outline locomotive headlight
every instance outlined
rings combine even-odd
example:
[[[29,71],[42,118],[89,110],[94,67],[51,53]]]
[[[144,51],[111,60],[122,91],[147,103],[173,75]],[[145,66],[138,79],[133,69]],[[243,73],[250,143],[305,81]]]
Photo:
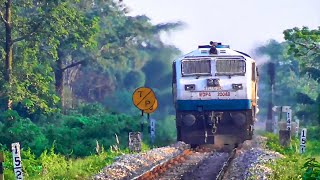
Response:
[[[207,79],[207,86],[210,87],[216,87],[220,86],[220,82],[219,79]]]
[[[188,114],[184,116],[183,119],[183,124],[186,126],[191,126],[195,123],[196,119],[196,117],[195,116],[191,114]]]
[[[195,84],[186,84],[185,86],[185,90],[188,91],[196,90],[195,89]]]
[[[247,120],[247,118],[245,114],[240,112],[233,112],[231,113],[230,114],[230,115],[232,119],[233,123],[239,127],[243,126],[243,124],[244,126]]]
[[[232,88],[236,90],[240,90],[243,89],[243,85],[241,84],[232,84]]]

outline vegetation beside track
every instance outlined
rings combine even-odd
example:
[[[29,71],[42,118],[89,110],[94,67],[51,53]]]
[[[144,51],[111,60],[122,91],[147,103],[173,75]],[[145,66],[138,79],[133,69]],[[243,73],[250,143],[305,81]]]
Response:
[[[30,149],[28,150],[22,150],[21,153],[23,166],[24,178],[27,179],[41,180],[58,179],[88,179],[99,172],[104,167],[111,164],[115,161],[116,157],[126,154],[130,153],[128,149],[121,149],[116,145],[106,151],[102,146],[97,153],[83,158],[69,158],[63,155],[56,153],[53,146],[49,151],[45,151],[38,157],[31,153]],[[13,171],[12,157],[11,152],[5,150],[5,158],[6,160],[4,164],[5,172],[4,170],[5,179],[15,179]],[[142,151],[149,150],[149,147],[145,144],[142,145]]]
[[[312,132],[309,133],[310,138],[307,141],[306,153],[300,155],[300,143],[298,138],[292,138],[290,147],[284,147],[280,146],[279,141],[278,135],[273,134],[269,133],[263,135],[268,139],[266,145],[268,149],[281,153],[285,157],[275,161],[275,163],[268,163],[267,166],[271,168],[273,172],[270,178],[271,179],[283,180],[294,179],[307,179],[305,180],[313,179],[315,180],[320,179],[320,142],[316,139],[310,137],[315,136]],[[320,130],[319,128],[316,129]]]

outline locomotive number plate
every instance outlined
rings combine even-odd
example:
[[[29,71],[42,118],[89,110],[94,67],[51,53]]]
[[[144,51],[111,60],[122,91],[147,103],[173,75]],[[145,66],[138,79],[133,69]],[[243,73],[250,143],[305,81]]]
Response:
[[[211,92],[199,92],[199,97],[210,97],[211,96]]]
[[[230,96],[230,92],[226,91],[221,91],[223,92],[218,92],[218,96]]]
[[[209,91],[217,91],[222,90],[222,87],[218,86],[220,87],[205,87],[204,90]]]

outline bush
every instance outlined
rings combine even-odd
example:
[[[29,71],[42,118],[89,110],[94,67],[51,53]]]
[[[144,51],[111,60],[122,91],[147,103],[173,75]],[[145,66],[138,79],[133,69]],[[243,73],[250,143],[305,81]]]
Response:
[[[301,179],[302,175],[304,172],[302,168],[305,161],[305,160],[298,155],[288,155],[287,157],[280,159],[276,160],[276,162],[274,163],[268,163],[267,166],[271,168],[273,171],[273,173],[267,178],[269,179],[280,180],[297,179]]]
[[[96,145],[96,141],[99,141],[103,146],[108,147],[116,142],[115,137],[114,139],[116,133],[119,138],[121,147],[126,147],[128,139],[128,133],[132,131],[138,131],[139,127],[139,120],[136,118],[120,114],[116,114],[102,113],[101,112],[94,115],[89,116],[75,115],[65,115],[60,123],[47,125],[45,128],[45,133],[49,139],[49,143],[55,143],[55,151],[65,155],[70,154],[75,157],[79,156],[81,157],[90,155],[94,153]]]
[[[315,179],[316,180],[320,179],[320,164],[319,162],[314,159],[316,158],[309,158],[305,163],[303,167],[304,167],[305,170],[306,168],[304,175],[303,174],[303,179],[307,180],[311,179]]]
[[[103,167],[108,165],[112,163],[116,157],[130,152],[127,149],[115,151],[110,150],[106,151],[102,147],[99,154],[91,155],[87,157],[75,159],[71,158],[67,158],[60,154],[55,153],[54,146],[48,151],[44,151],[38,158],[33,154],[31,153],[30,149],[26,150],[21,150],[22,165],[25,179],[30,179],[38,180],[47,179],[88,179],[99,172]],[[6,161],[4,163],[4,171],[5,179],[15,179],[13,172],[12,156],[9,151],[4,151]],[[149,148],[144,145],[144,150]]]
[[[274,163],[269,163],[268,166],[272,168],[273,174],[268,178],[273,179],[285,180],[288,179],[320,179],[320,163],[315,160],[315,158],[309,158],[312,156],[320,156],[320,143],[316,140],[312,140],[310,137],[307,142],[306,153],[302,154],[299,153],[300,146],[299,140],[295,138],[292,139],[290,147],[283,147],[279,145],[279,140],[278,135],[269,133],[264,135],[268,138],[267,144],[266,144],[269,149],[276,151],[286,156],[285,158],[279,159]],[[312,134],[314,133],[309,133]]]
[[[156,128],[156,139],[157,145],[162,145],[160,146],[167,145],[176,141],[176,134],[175,117],[173,116],[168,116],[163,120],[157,121]]]
[[[283,147],[280,145],[279,136],[275,134],[269,133],[268,133],[264,135],[268,139],[266,144],[267,148],[285,155],[291,155],[295,153],[299,152],[299,149],[297,148],[299,144],[298,140],[294,139],[291,141],[291,145],[288,147]]]
[[[314,127],[308,127],[307,130],[307,136],[308,140],[316,140],[320,139],[320,127],[316,126],[312,126]]]
[[[115,143],[115,134],[117,134],[119,138],[121,147],[127,147],[128,141],[128,133],[132,131],[140,131],[140,117],[134,117],[122,114],[108,113],[101,105],[95,104],[83,106],[69,115],[65,115],[61,114],[45,118],[39,116],[38,120],[34,122],[27,118],[23,118],[13,112],[12,113],[2,114],[0,122],[0,144],[10,149],[11,143],[20,142],[22,148],[29,148],[38,156],[46,149],[47,149],[53,144],[55,144],[55,151],[64,155],[68,155],[74,157],[81,157],[90,155],[95,153],[96,141],[107,147]]]
[[[8,121],[1,126],[0,127],[0,144],[7,145],[5,146],[10,147],[12,143],[16,142],[20,142],[21,146],[24,147],[28,147],[34,150],[34,152],[38,155],[40,155],[43,150],[47,148],[48,148],[48,140],[44,134],[43,133],[42,129],[35,124],[29,119],[27,118],[28,119],[19,118],[19,119]]]

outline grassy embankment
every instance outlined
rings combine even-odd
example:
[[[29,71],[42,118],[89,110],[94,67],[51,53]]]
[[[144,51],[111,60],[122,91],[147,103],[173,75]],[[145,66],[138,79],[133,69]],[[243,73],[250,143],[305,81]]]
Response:
[[[269,163],[266,165],[273,170],[273,174],[268,178],[272,179],[283,180],[293,179],[320,180],[320,142],[317,137],[320,133],[319,128],[310,128],[309,138],[307,140],[306,149],[306,153],[300,155],[300,145],[299,138],[293,137],[291,141],[291,146],[284,148],[279,145],[279,140],[278,135],[273,134],[269,133],[264,135],[268,140],[266,145],[268,149],[281,153],[285,157],[275,161],[274,163]]]
[[[98,173],[104,167],[112,163],[116,157],[124,154],[128,154],[130,150],[126,149],[124,150],[113,148],[107,151],[101,148],[99,154],[89,156],[82,158],[69,158],[65,156],[58,154],[54,153],[54,147],[50,151],[46,151],[41,154],[38,158],[28,150],[22,150],[21,153],[23,167],[24,177],[26,179],[40,180],[63,179],[87,179]],[[10,151],[5,151],[5,158],[6,160],[4,164],[5,169],[4,174],[6,179],[15,179],[13,171],[12,157]],[[144,144],[142,148],[144,152],[150,148],[145,145]]]

